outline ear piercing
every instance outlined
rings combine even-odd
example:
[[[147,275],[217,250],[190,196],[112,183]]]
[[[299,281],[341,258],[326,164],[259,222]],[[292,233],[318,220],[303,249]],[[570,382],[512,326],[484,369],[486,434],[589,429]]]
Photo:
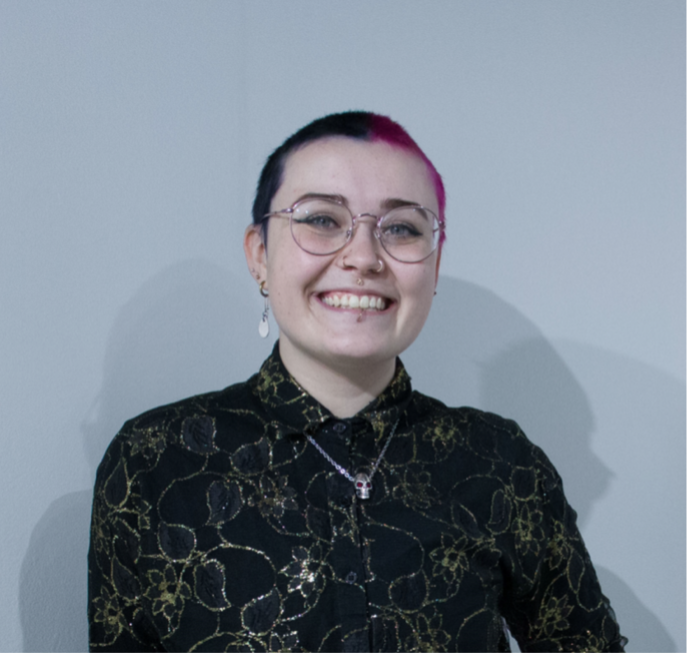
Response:
[[[264,310],[258,328],[259,334],[262,338],[266,338],[268,336],[270,328],[268,320],[269,309],[268,292],[265,288],[265,281],[262,281],[259,285],[259,292],[264,298]]]

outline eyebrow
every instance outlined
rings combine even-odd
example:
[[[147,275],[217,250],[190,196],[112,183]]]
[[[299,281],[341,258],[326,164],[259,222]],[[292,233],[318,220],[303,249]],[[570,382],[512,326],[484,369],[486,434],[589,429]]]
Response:
[[[332,201],[343,205],[349,207],[346,197],[339,194],[327,194],[312,192],[307,192],[299,197],[295,202],[296,203],[308,199],[320,199]],[[416,206],[420,204],[409,200],[397,198],[388,198],[381,203],[381,208],[387,211],[401,207]]]
[[[341,195],[337,194],[327,194],[312,192],[307,192],[296,199],[293,205],[304,200],[309,199],[319,199],[332,201],[343,205],[347,205],[347,201],[345,197]]]
[[[390,210],[401,207],[414,206],[419,206],[420,204],[415,202],[403,199],[397,198],[390,198],[385,200],[382,204],[382,209]]]

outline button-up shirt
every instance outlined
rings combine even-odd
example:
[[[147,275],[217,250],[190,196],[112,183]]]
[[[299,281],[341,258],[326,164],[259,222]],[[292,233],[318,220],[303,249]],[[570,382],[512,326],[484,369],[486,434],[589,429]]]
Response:
[[[562,491],[561,480],[546,456],[524,436],[517,424],[471,408],[452,408],[414,391],[400,361],[388,389],[351,419],[336,418],[297,384],[284,367],[276,348],[257,374],[242,384],[152,410],[126,423],[111,444],[99,468],[95,490],[89,558],[89,614],[92,651],[508,651],[506,624],[524,651],[621,651],[624,643]],[[374,469],[369,499],[357,498],[351,476]],[[327,455],[322,454],[305,436],[311,436]]]

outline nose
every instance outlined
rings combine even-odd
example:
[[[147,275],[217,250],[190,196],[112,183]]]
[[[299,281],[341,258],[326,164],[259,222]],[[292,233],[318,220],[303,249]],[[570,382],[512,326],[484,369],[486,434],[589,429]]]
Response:
[[[380,269],[381,255],[381,245],[376,233],[377,216],[368,214],[361,214],[353,218],[353,234],[343,250],[342,260],[345,268],[355,268],[363,272],[374,271]]]

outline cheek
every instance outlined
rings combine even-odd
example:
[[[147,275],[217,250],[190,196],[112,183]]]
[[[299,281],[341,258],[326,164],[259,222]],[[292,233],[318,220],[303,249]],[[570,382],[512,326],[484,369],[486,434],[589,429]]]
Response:
[[[410,302],[415,305],[421,310],[430,307],[432,302],[436,285],[435,272],[435,263],[428,264],[430,265],[425,265],[422,271],[409,273],[415,273],[418,275],[410,275],[403,278],[407,297]]]
[[[405,311],[401,316],[410,335],[413,341],[417,337],[422,330],[426,322],[434,299],[435,281],[435,269],[433,265],[424,271],[424,275],[417,277],[413,280],[409,280],[405,295],[406,305]]]
[[[280,327],[286,327],[288,323],[293,323],[305,318],[312,291],[323,272],[326,262],[304,253],[291,240],[289,242],[274,240],[273,249],[269,247],[267,261],[267,283],[269,291],[269,300],[274,316]]]

